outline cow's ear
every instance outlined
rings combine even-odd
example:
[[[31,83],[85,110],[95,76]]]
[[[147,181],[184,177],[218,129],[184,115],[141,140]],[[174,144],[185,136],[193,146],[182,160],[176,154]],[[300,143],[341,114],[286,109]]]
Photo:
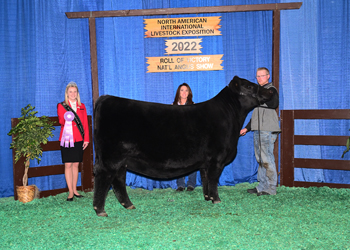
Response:
[[[229,86],[233,91],[238,92],[239,92],[241,87],[240,78],[238,76],[234,76],[234,77],[231,81],[229,85]]]

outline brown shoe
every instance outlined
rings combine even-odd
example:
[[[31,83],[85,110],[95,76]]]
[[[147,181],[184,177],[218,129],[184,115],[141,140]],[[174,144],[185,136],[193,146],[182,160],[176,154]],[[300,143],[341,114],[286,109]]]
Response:
[[[181,192],[185,190],[185,188],[183,187],[179,187],[175,190],[178,192]]]
[[[190,186],[188,186],[187,189],[187,191],[193,191],[194,189],[194,187]]]

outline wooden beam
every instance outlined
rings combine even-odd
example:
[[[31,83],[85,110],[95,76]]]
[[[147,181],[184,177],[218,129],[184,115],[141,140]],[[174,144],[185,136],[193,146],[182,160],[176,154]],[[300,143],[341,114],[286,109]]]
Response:
[[[273,35],[272,40],[273,38],[272,51],[272,80],[277,91],[279,91],[279,65],[280,59],[279,55],[280,47],[280,12],[279,10],[275,10],[274,12],[273,10]]]
[[[280,60],[279,56],[280,46],[280,10],[274,10],[273,13],[273,25],[272,42],[273,40],[272,47],[272,80],[274,85],[278,92],[279,92],[279,64]],[[277,136],[277,139],[274,144],[274,149],[273,153],[275,158],[275,162],[277,162],[276,167],[276,172],[279,173],[278,168],[279,164],[279,141]],[[277,108],[276,111],[278,118],[279,116],[279,108]]]
[[[31,167],[29,171],[28,172],[28,178],[45,176],[54,175],[64,174],[65,172],[65,165],[63,164],[59,164],[61,165],[55,165],[36,167]],[[56,143],[58,144],[57,141]]]
[[[79,168],[81,173],[81,182],[82,190],[84,190],[84,192],[88,192],[93,190],[94,183],[93,166],[94,165],[93,158],[93,152],[92,122],[92,117],[88,116],[90,142],[87,147],[84,151],[83,157],[83,161],[79,164]]]
[[[237,5],[221,6],[199,7],[176,8],[154,9],[147,9],[125,10],[96,11],[78,12],[66,12],[66,16],[70,19],[79,18],[86,18],[109,17],[116,17],[139,16],[166,15],[185,14],[212,13],[242,12],[251,11],[262,11],[283,10],[298,9],[302,6],[302,2],[294,2],[290,3],[263,4],[249,5]]]
[[[90,43],[90,48],[91,66],[92,86],[92,90],[93,108],[93,112],[94,110],[94,105],[96,101],[99,96],[98,72],[97,56],[97,52],[96,31],[96,25],[95,18],[89,18],[89,23]]]
[[[350,184],[343,184],[329,183],[325,183],[309,182],[295,181],[294,183],[294,187],[306,187],[304,188],[310,187],[314,187],[314,186],[318,187],[322,187],[327,186],[331,188],[350,188]]]
[[[350,109],[336,109],[332,110],[324,109],[325,110],[319,109],[321,110],[294,110],[294,119],[350,119]]]
[[[346,170],[350,171],[350,161],[348,160],[337,160],[317,159],[296,158],[294,158],[294,169],[297,168],[319,169],[342,170]]]
[[[294,186],[294,129],[294,114],[293,110],[281,110],[281,127],[282,131],[281,136],[281,162],[280,166],[281,166],[280,184],[282,185],[291,187]]]
[[[345,146],[348,138],[350,137],[348,136],[335,136],[315,135],[294,135],[294,145],[314,145],[333,146]]]

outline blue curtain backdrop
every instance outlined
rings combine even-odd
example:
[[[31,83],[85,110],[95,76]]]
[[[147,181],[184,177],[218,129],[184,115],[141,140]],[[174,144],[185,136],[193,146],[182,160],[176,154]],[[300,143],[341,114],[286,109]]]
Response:
[[[293,10],[281,12],[281,44],[280,95],[283,101],[279,103],[281,109],[349,109],[350,103],[350,19],[350,5],[348,1],[309,0],[304,1],[300,11]],[[349,136],[350,120],[301,120],[295,123],[295,133],[301,135],[338,135]],[[319,170],[313,169],[295,169],[295,179],[302,181],[342,183],[350,183],[350,171]],[[306,158],[335,159],[339,160],[345,147],[331,146],[295,146],[295,157]],[[343,158],[350,160],[349,154]]]
[[[13,196],[12,152],[9,148],[12,139],[7,134],[11,128],[11,118],[20,116],[20,110],[29,103],[35,106],[40,115],[56,116],[56,105],[63,100],[65,87],[69,81],[77,81],[82,100],[86,105],[89,115],[92,115],[92,99],[88,19],[68,19],[64,12],[192,7],[209,6],[275,3],[292,1],[261,0],[255,1],[243,0],[231,1],[227,0],[205,1],[136,0],[124,1],[113,0],[65,1],[47,1],[43,0],[23,1],[3,0],[0,5],[0,82],[2,89],[0,96],[4,106],[0,111],[0,142],[0,197]],[[162,103],[172,103],[178,85],[185,82],[191,86],[196,103],[208,100],[216,95],[236,75],[255,82],[255,71],[258,66],[272,67],[272,11],[265,12],[251,12],[181,15],[185,17],[198,16],[221,16],[221,36],[203,37],[202,48],[203,55],[223,54],[223,71],[159,73],[147,73],[146,57],[164,56],[165,38],[144,38],[144,29],[143,18],[177,17],[177,15],[109,18],[97,18],[96,22],[100,95],[109,94],[138,100]],[[314,0],[306,0],[299,10],[281,10],[280,109],[349,109],[349,62],[350,54],[349,23],[350,13],[348,1]],[[239,139],[237,158],[226,167],[220,179],[219,185],[234,185],[238,183],[256,181],[257,165],[254,155],[252,132]],[[350,121],[315,121],[301,121],[296,124],[296,132],[300,134],[349,135]],[[297,180],[344,183],[350,183],[349,171],[300,170],[295,172]],[[296,157],[334,159],[339,159],[345,147],[304,146],[296,148]],[[129,173],[127,177],[127,185],[149,189],[158,188],[176,187],[176,180],[157,181]],[[50,177],[30,178],[29,183],[35,184],[42,190],[66,187],[64,175]],[[30,166],[40,166],[61,164],[60,152],[43,153],[42,162],[38,165],[33,161]],[[59,133],[57,126],[53,140],[57,140]],[[196,184],[200,185],[201,181],[198,175]],[[249,114],[245,123],[251,118]]]

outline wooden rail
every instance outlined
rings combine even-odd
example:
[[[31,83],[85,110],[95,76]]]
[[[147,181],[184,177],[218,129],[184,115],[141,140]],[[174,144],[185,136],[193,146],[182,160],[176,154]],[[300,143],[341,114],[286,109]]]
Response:
[[[84,152],[83,161],[79,166],[79,171],[81,174],[81,186],[77,187],[77,189],[86,192],[93,190],[93,154],[92,131],[92,117],[88,116],[89,131],[91,144],[90,142]],[[36,167],[30,167],[28,174],[28,178],[46,176],[64,174],[64,163],[59,165],[55,165]],[[18,199],[16,190],[16,186],[22,186],[23,182],[22,180],[24,172],[24,164],[25,158],[23,157],[20,158],[16,164],[15,161],[15,151],[13,148],[12,152],[13,158],[13,167],[14,189],[14,199],[17,200]],[[60,189],[56,189],[41,191],[40,194],[40,198],[60,194],[58,193],[68,192],[68,188],[62,188]],[[60,150],[60,146],[59,141],[49,141],[46,145],[42,145],[43,152],[46,151],[56,151]],[[58,129],[60,129],[60,125],[58,121],[58,117],[48,117],[54,122],[53,126],[59,126]],[[11,118],[11,126],[13,127],[18,124],[18,118]]]
[[[350,184],[323,183],[294,181],[294,169],[297,168],[319,169],[342,170],[350,170],[350,160],[337,160],[315,159],[294,158],[294,145],[314,145],[337,146],[345,146],[349,136],[336,136],[304,135],[294,135],[294,121],[297,119],[350,119],[350,109],[345,109],[343,110],[281,110],[281,126],[282,130],[281,137],[281,174],[280,181],[281,185],[292,187],[328,186],[334,188],[350,188]],[[339,152],[340,156],[343,152]]]

